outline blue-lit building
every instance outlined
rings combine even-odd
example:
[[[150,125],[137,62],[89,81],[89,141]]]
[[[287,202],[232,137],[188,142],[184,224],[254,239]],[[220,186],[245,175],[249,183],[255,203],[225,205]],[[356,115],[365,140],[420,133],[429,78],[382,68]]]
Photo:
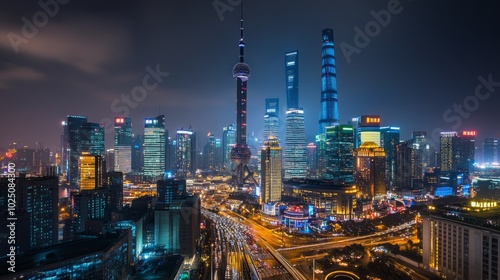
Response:
[[[93,190],[84,190],[77,193],[71,193],[72,207],[71,216],[74,218],[73,223],[73,232],[77,234],[81,233],[86,234],[98,234],[102,233],[104,223],[108,221],[109,217],[108,207],[109,193],[108,189],[104,188],[100,188]]]
[[[216,168],[216,141],[214,133],[210,132],[207,135],[207,142],[204,147],[203,150],[203,155],[202,153],[203,159],[202,165],[201,167],[208,171],[214,171]]]
[[[396,146],[400,141],[400,128],[391,126],[380,127],[380,145],[384,150],[386,154],[386,188],[388,189],[395,184],[396,172]]]
[[[132,169],[132,126],[130,118],[120,117],[115,117],[114,122],[114,153],[115,157],[114,170],[115,171],[126,173],[130,172]]]
[[[90,123],[86,122],[81,125],[80,130],[80,149],[79,147],[80,156],[83,152],[87,152],[91,155],[98,155],[105,156],[105,138],[104,129],[103,125],[96,123]]]
[[[76,186],[78,181],[78,164],[80,153],[80,136],[81,138],[80,127],[88,121],[86,116],[67,115],[67,121],[63,122],[63,126],[64,132],[62,142],[62,160],[63,170],[66,174],[66,181],[71,185]]]
[[[176,159],[177,167],[175,172],[175,176],[182,178],[194,176],[196,169],[196,135],[191,129],[187,130],[182,129],[177,131],[176,142],[177,144],[176,149]]]
[[[236,125],[232,124],[225,127],[223,129],[222,145],[223,161],[224,169],[229,170],[231,170],[231,165],[230,152],[232,148],[236,143]]]
[[[490,138],[486,138],[484,139],[483,150],[483,162],[485,163],[489,163],[498,162],[498,140],[496,139]]]
[[[305,130],[304,111],[300,108],[286,110],[286,132],[285,137],[284,170],[285,172],[284,179],[299,178],[305,178],[307,175],[307,151]]]
[[[354,179],[354,158],[353,154],[354,150],[354,132],[352,126],[348,125],[339,125],[332,127],[326,127],[326,173],[324,177],[326,179],[346,183],[353,183]]]
[[[154,215],[155,219],[154,224],[154,235],[155,249],[162,250],[167,253],[180,254],[189,258],[195,254],[196,248],[200,238],[200,223],[201,209],[199,196],[196,194],[192,196],[188,196],[182,199],[172,199],[172,203],[160,205],[155,209]]]
[[[149,180],[154,180],[163,176],[166,168],[166,159],[168,131],[165,128],[165,119],[163,114],[154,118],[145,118],[144,139],[144,176]]]
[[[265,100],[265,107],[266,109],[264,117],[264,124],[263,141],[267,140],[271,136],[279,139],[279,98],[269,98]]]
[[[39,280],[72,279],[125,279],[132,260],[131,254],[130,231],[126,231],[118,235],[109,236],[102,238],[88,238],[67,242],[31,252],[16,256],[16,261],[15,274],[5,269],[0,272],[0,279],[26,279]],[[5,263],[5,258],[0,258],[3,263]]]
[[[6,256],[11,246],[15,246],[17,254],[27,252],[32,250],[57,244],[58,240],[58,177],[18,177],[15,178],[16,190],[16,209],[15,207],[16,227],[15,244],[8,244],[7,239],[10,234],[6,225],[8,224],[7,207],[9,203],[8,198],[8,186],[10,182],[7,178],[0,178],[0,218],[2,221],[2,227],[0,227],[0,250],[1,256]]]
[[[322,71],[321,82],[322,80],[321,89],[321,101],[319,123],[319,134],[322,134],[326,132],[326,127],[334,126],[339,124],[338,99],[337,90],[336,61],[334,47],[334,38],[332,29],[324,29],[322,32]]]
[[[299,63],[299,58],[298,51],[285,52],[285,63],[286,79],[286,83],[287,109],[294,108],[298,108],[299,106],[298,97],[299,99],[298,92],[298,87],[299,69],[298,71]]]
[[[171,178],[169,179],[165,179],[157,181],[157,204],[162,205],[166,205],[172,203],[174,199],[182,199],[186,198],[187,194],[186,189],[186,179]]]
[[[144,135],[139,134],[134,137],[132,148],[131,163],[132,165],[131,170],[135,172],[142,172],[144,167],[143,154]]]

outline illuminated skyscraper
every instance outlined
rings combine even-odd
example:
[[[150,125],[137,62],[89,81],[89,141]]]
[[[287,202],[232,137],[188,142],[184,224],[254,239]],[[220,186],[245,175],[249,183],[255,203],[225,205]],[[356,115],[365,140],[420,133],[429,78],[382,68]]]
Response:
[[[386,193],[385,178],[385,152],[380,146],[373,142],[365,142],[358,147],[355,151],[356,170],[355,173],[355,182],[364,196],[369,197],[373,197],[376,195]]]
[[[279,140],[272,137],[265,141],[261,151],[261,168],[262,172],[261,181],[261,203],[266,203],[271,202],[281,201],[282,187],[282,150],[279,144]]]
[[[287,102],[285,138],[285,158],[284,163],[285,179],[298,178],[305,178],[307,175],[307,154],[305,130],[304,111],[299,105],[298,98],[298,86],[299,72],[298,74],[299,60],[298,51],[294,51],[285,53],[285,66],[286,82]]]
[[[287,109],[294,108],[299,108],[298,97],[298,67],[299,65],[298,60],[299,56],[298,55],[298,51],[293,51],[285,53],[285,59],[286,81],[287,103]],[[266,139],[268,138],[263,138]]]
[[[336,69],[336,63],[334,47],[333,29],[324,29],[322,32],[322,74],[321,81],[322,79],[321,92],[321,100],[319,124],[319,134],[322,134],[326,132],[326,127],[338,125],[339,120],[337,86]]]
[[[312,175],[315,175],[317,172],[318,163],[317,162],[317,155],[316,146],[314,142],[312,142],[307,145],[307,155],[308,169],[308,173]]]
[[[247,165],[250,161],[251,155],[251,151],[246,141],[247,113],[247,82],[250,76],[250,68],[244,61],[244,50],[245,46],[243,28],[243,10],[242,8],[240,22],[239,61],[233,68],[233,76],[237,81],[237,113],[236,144],[232,147],[230,155],[231,161],[234,163],[235,167],[233,174],[233,181],[240,189],[245,184],[246,180],[250,178],[258,185],[253,176],[253,172],[250,171]]]
[[[474,170],[475,156],[475,139],[477,132],[475,131],[462,131],[462,132],[459,138],[458,159],[457,167],[457,171],[470,172],[471,174]]]
[[[212,171],[214,171],[216,167],[215,165],[216,157],[216,141],[214,133],[210,132],[209,132],[207,136],[207,142],[205,145],[203,149],[203,168]]]
[[[177,145],[176,149],[177,161],[176,177],[183,178],[194,176],[195,172],[196,158],[196,134],[190,129],[188,130],[178,130],[176,140]]]
[[[358,118],[357,133],[357,147],[358,147],[365,142],[373,142],[380,146],[380,139],[381,141],[380,132],[380,116],[376,115],[364,115]]]
[[[164,175],[166,166],[166,140],[168,136],[168,132],[166,131],[164,123],[164,115],[161,115],[155,118],[145,118],[144,141],[144,176],[150,179],[154,180]]]
[[[444,172],[455,171],[456,167],[456,162],[454,158],[454,154],[456,154],[457,146],[457,139],[458,135],[456,131],[451,132],[441,132],[440,137],[440,163],[441,171]]]
[[[79,178],[78,173],[78,164],[80,153],[80,139],[81,135],[80,132],[80,128],[83,124],[87,122],[87,117],[81,116],[67,115],[67,121],[63,123],[64,130],[63,141],[63,148],[62,155],[63,169],[66,174],[66,179],[69,184],[76,186]]]
[[[276,138],[279,138],[279,98],[271,98],[265,100],[266,110],[264,118],[264,130],[263,137],[264,141],[268,139],[271,135]]]
[[[114,170],[120,172],[127,173],[132,170],[132,127],[130,118],[119,117],[115,117],[114,126],[114,149],[115,159]]]
[[[90,123],[86,122],[81,125],[80,130],[80,146],[79,153],[87,152],[91,155],[98,155],[105,156],[105,139],[104,128],[102,124],[94,123]]]
[[[223,160],[224,169],[227,170],[231,170],[231,160],[230,153],[232,148],[236,143],[236,128],[234,124],[232,124],[228,126],[223,128],[222,146]]]
[[[286,124],[285,147],[285,179],[298,178],[305,178],[307,174],[307,160],[306,139],[305,132],[304,111],[299,108],[286,110]]]
[[[79,173],[80,177],[79,182],[79,191],[86,190],[93,190],[97,188],[102,187],[103,179],[103,171],[102,169],[103,165],[102,160],[102,156],[98,155],[92,155],[88,152],[82,152],[79,158]]]
[[[389,187],[395,185],[396,163],[396,146],[400,140],[400,127],[393,127],[387,126],[380,128],[380,138],[381,146],[384,150],[386,154],[386,186]]]
[[[326,173],[324,178],[336,181],[336,182],[353,183],[354,179],[354,160],[353,156],[354,146],[354,132],[352,126],[348,125],[339,125],[326,128]]]

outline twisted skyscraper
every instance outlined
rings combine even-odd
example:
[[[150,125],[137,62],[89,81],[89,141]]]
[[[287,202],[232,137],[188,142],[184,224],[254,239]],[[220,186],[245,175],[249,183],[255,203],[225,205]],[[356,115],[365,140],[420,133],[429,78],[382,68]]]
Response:
[[[321,103],[319,125],[319,134],[325,133],[327,127],[337,125],[339,124],[338,103],[336,72],[336,66],[333,33],[332,29],[324,29],[322,32],[322,72]]]

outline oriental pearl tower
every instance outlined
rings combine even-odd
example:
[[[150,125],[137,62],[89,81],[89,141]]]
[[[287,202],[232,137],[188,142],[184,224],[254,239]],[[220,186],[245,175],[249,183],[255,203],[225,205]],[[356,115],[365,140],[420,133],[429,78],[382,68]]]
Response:
[[[237,118],[236,139],[236,143],[231,150],[230,155],[231,160],[234,164],[233,175],[233,184],[237,186],[240,190],[243,187],[247,179],[251,178],[257,186],[258,184],[253,176],[253,172],[250,171],[247,165],[249,163],[251,156],[251,151],[246,142],[247,110],[247,82],[250,76],[250,68],[244,61],[244,52],[245,44],[243,34],[243,4],[241,4],[240,34],[239,47],[239,62],[235,64],[232,71],[233,75],[237,82]]]

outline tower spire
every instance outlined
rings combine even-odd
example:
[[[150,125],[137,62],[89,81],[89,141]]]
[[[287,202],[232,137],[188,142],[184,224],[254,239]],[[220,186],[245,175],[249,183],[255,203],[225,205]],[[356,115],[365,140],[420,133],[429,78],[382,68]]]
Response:
[[[244,40],[244,28],[243,9],[243,1],[241,4],[240,27],[240,39],[239,43],[240,53],[240,62],[244,62],[244,49],[245,45]]]

